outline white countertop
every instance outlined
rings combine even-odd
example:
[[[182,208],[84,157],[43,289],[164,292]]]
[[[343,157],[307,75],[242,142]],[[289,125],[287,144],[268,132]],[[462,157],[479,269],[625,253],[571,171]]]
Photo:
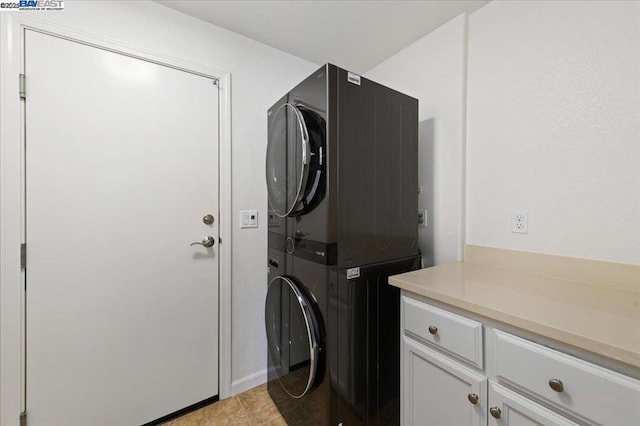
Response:
[[[640,368],[640,272],[636,278],[634,266],[622,265],[626,272],[624,280],[609,283],[570,280],[566,275],[561,278],[546,276],[542,273],[538,274],[529,267],[522,270],[509,270],[496,266],[499,262],[487,265],[466,261],[437,266],[390,277],[390,284],[400,288],[524,330]],[[610,263],[604,269],[617,266]],[[474,255],[474,261],[481,257]]]

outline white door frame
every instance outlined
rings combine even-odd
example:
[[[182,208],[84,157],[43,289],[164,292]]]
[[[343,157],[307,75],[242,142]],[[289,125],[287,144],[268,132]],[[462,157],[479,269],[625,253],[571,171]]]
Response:
[[[25,213],[23,208],[24,182],[23,105],[19,96],[19,74],[23,72],[23,41],[25,28],[31,29],[173,68],[218,80],[219,96],[219,232],[222,243],[219,247],[219,395],[221,400],[231,395],[231,211],[231,74],[153,51],[141,46],[128,44],[126,40],[117,40],[63,26],[23,13],[3,12],[0,16],[0,65],[2,69],[0,80],[0,423],[4,426],[18,426],[24,405],[23,371],[24,367],[23,340],[24,336],[23,317],[23,276],[20,264],[20,244],[24,242],[23,231]]]

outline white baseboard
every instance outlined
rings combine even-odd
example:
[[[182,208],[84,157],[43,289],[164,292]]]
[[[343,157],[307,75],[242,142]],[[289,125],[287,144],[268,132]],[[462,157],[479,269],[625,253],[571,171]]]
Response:
[[[259,371],[239,379],[232,382],[231,387],[231,395],[229,396],[234,396],[245,391],[253,388],[264,383],[266,383],[267,379],[267,368]]]

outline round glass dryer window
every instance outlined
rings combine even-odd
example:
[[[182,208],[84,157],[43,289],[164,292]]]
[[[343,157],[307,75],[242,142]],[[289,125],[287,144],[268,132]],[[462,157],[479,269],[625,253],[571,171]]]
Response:
[[[273,279],[269,284],[265,309],[265,319],[270,361],[275,369],[278,380],[282,387],[291,397],[300,398],[312,390],[315,384],[318,370],[320,335],[311,300],[306,295],[305,291],[290,278],[281,276]]]
[[[266,164],[266,175],[269,203],[277,215],[283,217],[289,215],[294,209],[304,194],[308,176],[310,151],[309,136],[303,115],[297,107],[289,103],[284,103],[272,114],[268,135],[268,142]]]

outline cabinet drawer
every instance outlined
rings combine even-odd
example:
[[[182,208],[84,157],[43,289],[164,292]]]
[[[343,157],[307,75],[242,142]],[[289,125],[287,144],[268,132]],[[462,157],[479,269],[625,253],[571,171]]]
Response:
[[[500,381],[508,383],[523,391],[539,398],[564,411],[574,414],[579,419],[587,423],[625,425],[640,425],[640,381],[636,380],[557,351],[500,331],[495,330],[495,374]]]
[[[454,356],[481,369],[483,368],[482,324],[464,317],[405,296],[402,299],[403,308],[404,332],[414,336],[429,344],[441,349]]]

